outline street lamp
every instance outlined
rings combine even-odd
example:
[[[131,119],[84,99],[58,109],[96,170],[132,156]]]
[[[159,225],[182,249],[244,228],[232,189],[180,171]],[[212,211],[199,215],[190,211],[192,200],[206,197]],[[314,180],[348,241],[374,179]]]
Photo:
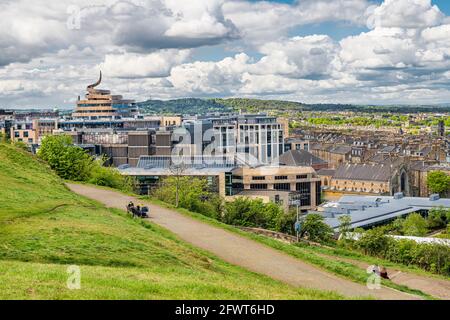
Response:
[[[300,200],[293,200],[291,203],[291,204],[296,205],[297,211],[296,217],[296,221],[294,227],[296,232],[297,238],[297,242],[299,242],[299,238],[301,226],[300,217],[300,209],[299,209],[301,204]]]

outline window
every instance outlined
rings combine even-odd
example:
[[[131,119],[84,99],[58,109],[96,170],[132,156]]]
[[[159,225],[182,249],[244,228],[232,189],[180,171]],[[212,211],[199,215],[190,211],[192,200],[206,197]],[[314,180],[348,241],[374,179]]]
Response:
[[[311,204],[311,183],[309,182],[302,182],[296,184],[296,189],[299,194],[300,192],[300,205],[303,206],[310,206]]]
[[[274,184],[274,188],[275,190],[279,190],[290,191],[290,184],[288,183],[277,183],[279,184]]]
[[[251,184],[250,187],[250,189],[255,190],[267,190],[267,184]]]
[[[23,136],[26,138],[30,137],[29,136],[29,132],[28,131],[24,131]]]
[[[307,175],[298,175],[297,174],[296,179],[307,179]]]
[[[252,176],[252,180],[265,180],[265,176]]]
[[[321,197],[322,199],[322,189],[321,182],[316,182],[316,205],[322,204],[321,203],[322,201]]]
[[[288,178],[288,176],[275,176],[275,180],[287,180]]]
[[[14,137],[16,138],[20,137],[20,133],[17,131],[14,132]]]

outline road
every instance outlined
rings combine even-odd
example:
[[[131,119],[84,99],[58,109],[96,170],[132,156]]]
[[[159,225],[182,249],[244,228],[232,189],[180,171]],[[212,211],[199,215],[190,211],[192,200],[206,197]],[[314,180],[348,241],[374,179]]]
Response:
[[[270,277],[294,286],[317,289],[325,291],[334,291],[348,297],[366,297],[370,296],[377,299],[402,300],[419,299],[418,297],[392,289],[383,287],[379,289],[371,290],[365,286],[336,276],[284,253],[239,235],[200,221],[177,212],[173,210],[154,205],[122,193],[78,184],[66,184],[72,191],[84,196],[98,201],[111,208],[125,209],[130,200],[136,203],[143,203],[149,207],[151,215],[150,221],[169,230],[185,241],[212,253],[227,262]]]

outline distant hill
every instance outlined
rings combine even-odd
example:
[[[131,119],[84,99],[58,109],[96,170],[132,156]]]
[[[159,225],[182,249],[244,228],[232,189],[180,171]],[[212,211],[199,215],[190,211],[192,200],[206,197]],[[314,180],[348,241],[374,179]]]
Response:
[[[267,100],[243,98],[213,99],[184,98],[186,99],[165,100],[150,100],[138,103],[139,108],[143,112],[151,114],[178,114],[187,115],[228,112],[238,112],[249,113],[268,112],[277,114],[289,112],[308,111],[343,111],[366,112],[382,112],[405,113],[432,112],[450,112],[450,104],[430,105],[387,105],[383,106],[371,105],[329,104],[305,104],[300,102],[276,100]]]

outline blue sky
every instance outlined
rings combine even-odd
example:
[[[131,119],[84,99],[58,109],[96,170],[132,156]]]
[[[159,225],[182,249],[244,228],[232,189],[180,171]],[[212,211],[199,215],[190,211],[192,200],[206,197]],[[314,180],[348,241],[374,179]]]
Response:
[[[73,107],[78,95],[83,95],[86,85],[95,81],[99,71],[103,71],[103,88],[136,100],[193,97],[245,97],[290,100],[311,103],[417,104],[450,103],[450,0],[301,0],[297,1],[215,0],[180,1],[174,0],[147,1],[141,0],[79,0],[75,6],[71,0],[49,2],[45,0],[0,2],[0,108],[57,107]]]

